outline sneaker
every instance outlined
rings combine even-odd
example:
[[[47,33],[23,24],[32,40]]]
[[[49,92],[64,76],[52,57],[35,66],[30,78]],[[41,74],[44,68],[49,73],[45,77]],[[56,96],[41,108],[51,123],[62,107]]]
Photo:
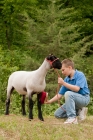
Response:
[[[78,124],[77,118],[69,118],[63,123],[66,124]]]
[[[82,121],[86,119],[86,115],[88,111],[88,108],[86,107],[82,107],[84,108],[79,109],[78,114],[80,115],[78,117],[80,121]]]

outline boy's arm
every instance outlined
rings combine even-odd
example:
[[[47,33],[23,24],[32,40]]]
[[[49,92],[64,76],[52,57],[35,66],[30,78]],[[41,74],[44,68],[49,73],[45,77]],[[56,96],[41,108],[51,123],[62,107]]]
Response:
[[[44,103],[49,104],[50,104],[54,102],[59,100],[62,96],[62,95],[58,93],[59,94],[55,95],[52,99],[48,100],[46,100],[48,101]]]
[[[75,85],[70,85],[72,84],[66,83],[60,76],[58,79],[58,84],[62,85],[71,90],[75,92],[78,92],[80,89],[80,87]]]

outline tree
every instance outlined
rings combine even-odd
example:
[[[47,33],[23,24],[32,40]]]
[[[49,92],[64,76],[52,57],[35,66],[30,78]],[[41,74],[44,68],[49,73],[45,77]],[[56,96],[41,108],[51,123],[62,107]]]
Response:
[[[0,43],[6,45],[10,49],[11,46],[14,45],[21,45],[21,47],[24,43],[24,46],[26,41],[27,43],[27,36],[29,36],[28,31],[28,26],[27,21],[28,15],[27,13],[28,9],[32,9],[30,8],[38,2],[35,0],[32,1],[28,0],[29,1],[20,0],[14,1],[16,0],[1,0],[0,3],[0,12],[1,10],[0,23],[1,27],[0,32],[1,36]]]

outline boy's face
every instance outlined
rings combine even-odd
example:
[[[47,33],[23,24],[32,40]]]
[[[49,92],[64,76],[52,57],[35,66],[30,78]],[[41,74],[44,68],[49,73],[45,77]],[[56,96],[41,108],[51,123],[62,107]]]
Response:
[[[70,66],[66,67],[65,64],[62,64],[62,68],[61,69],[62,73],[64,76],[68,76],[71,75],[72,69],[72,67]]]

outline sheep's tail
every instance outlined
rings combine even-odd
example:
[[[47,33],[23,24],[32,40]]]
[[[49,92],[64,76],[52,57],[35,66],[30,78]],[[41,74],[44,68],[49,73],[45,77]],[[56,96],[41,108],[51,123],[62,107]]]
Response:
[[[11,93],[13,92],[14,88],[11,83],[12,83],[11,78],[9,78],[7,88],[7,99],[10,99]]]
[[[12,91],[13,93],[14,87],[7,87],[7,98],[9,99],[11,95]]]
[[[14,88],[12,85],[13,80],[12,82],[13,76],[13,75],[12,73],[9,77],[8,81],[7,90],[7,99],[10,99],[11,94]]]

